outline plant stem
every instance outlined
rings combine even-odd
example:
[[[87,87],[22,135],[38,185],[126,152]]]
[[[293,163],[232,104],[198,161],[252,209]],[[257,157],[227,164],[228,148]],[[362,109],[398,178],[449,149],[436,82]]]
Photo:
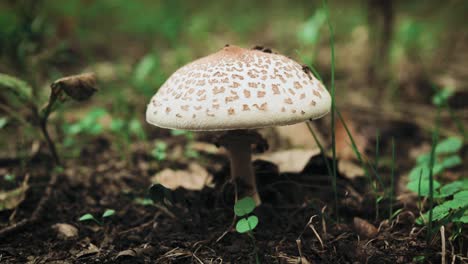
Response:
[[[248,235],[250,238],[253,244],[255,257],[256,261],[256,264],[260,264],[260,262],[258,254],[258,249],[256,245],[256,241],[252,232],[250,231],[249,230]],[[250,228],[250,223],[249,226]]]
[[[334,37],[334,33],[330,18],[330,14],[329,9],[327,4],[327,0],[323,0],[322,2],[324,10],[325,10],[326,18],[329,30],[330,37],[331,57],[331,127],[332,137],[331,141],[332,147],[332,170],[333,174],[332,183],[334,191],[336,219],[339,224],[338,198],[337,189],[337,173],[336,150],[336,142],[335,119],[335,112],[336,108],[335,97],[335,60]]]
[[[438,107],[437,110],[435,123],[435,127],[432,136],[432,144],[430,156],[429,167],[429,195],[428,199],[429,203],[429,208],[428,231],[426,241],[427,246],[429,249],[429,245],[432,235],[432,228],[433,212],[434,198],[433,189],[434,183],[433,174],[433,170],[435,162],[435,151],[438,140],[438,131],[440,123],[440,107]]]
[[[391,169],[390,188],[389,199],[390,203],[389,210],[389,219],[392,217],[393,213],[393,208],[394,190],[394,186],[395,168],[395,144],[393,136],[392,138],[392,158]]]
[[[47,128],[47,118],[46,118],[40,121],[40,127],[43,135],[46,140],[48,147],[56,164],[57,165],[61,165],[61,161],[60,160],[54,143],[51,139],[50,135]]]

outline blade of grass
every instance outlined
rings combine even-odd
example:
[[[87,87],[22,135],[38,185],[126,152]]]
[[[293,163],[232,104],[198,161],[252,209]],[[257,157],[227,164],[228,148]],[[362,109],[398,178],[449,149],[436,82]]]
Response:
[[[312,128],[310,121],[311,123],[310,119],[309,122],[306,122],[309,130],[313,137],[315,142],[319,148],[326,167],[327,169],[328,174],[330,177],[330,179],[332,175],[332,171],[330,165],[326,156],[326,153],[324,149],[322,144],[321,144]]]
[[[379,163],[379,149],[380,141],[379,143],[380,137],[379,130],[377,130],[376,133],[376,144],[375,149],[376,147],[375,158],[375,165],[374,165],[376,169],[378,169]]]
[[[432,136],[432,143],[430,156],[429,167],[429,194],[428,198],[429,206],[428,227],[428,231],[426,239],[426,243],[428,246],[432,237],[432,227],[434,198],[433,189],[434,183],[433,174],[433,170],[435,162],[435,151],[438,140],[438,132],[440,124],[440,107],[438,107],[437,110],[435,123],[435,127]]]
[[[395,144],[394,137],[392,137],[392,152],[391,171],[390,185],[389,198],[390,203],[389,208],[389,218],[390,220],[393,214],[393,207],[394,191],[394,187],[395,169],[395,162],[396,158],[395,153]]]
[[[375,192],[377,191],[375,186],[372,182],[372,177],[371,177],[365,162],[364,161],[360,152],[350,131],[339,110],[337,110],[336,113],[342,124],[351,142],[351,146],[354,152],[364,171],[364,173],[366,177],[370,183],[372,187]]]
[[[328,26],[331,51],[331,88],[330,86],[331,92],[331,127],[332,137],[331,141],[332,147],[332,171],[333,175],[332,179],[332,183],[334,191],[335,209],[337,217],[337,222],[339,222],[338,202],[337,187],[337,171],[336,150],[336,146],[335,115],[336,110],[335,93],[335,58],[334,35],[334,31],[331,22],[329,9],[327,4],[327,0],[322,0],[322,4],[325,11],[326,18]]]

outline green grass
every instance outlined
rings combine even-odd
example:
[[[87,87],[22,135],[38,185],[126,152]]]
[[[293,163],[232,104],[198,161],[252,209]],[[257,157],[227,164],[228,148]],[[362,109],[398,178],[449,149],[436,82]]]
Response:
[[[396,160],[395,145],[395,141],[393,137],[392,138],[392,152],[391,171],[390,183],[389,198],[389,219],[391,219],[393,215],[393,208],[394,196],[395,172]]]
[[[339,223],[339,215],[337,185],[337,172],[336,149],[336,142],[335,117],[336,109],[335,86],[335,53],[334,32],[330,17],[330,12],[328,7],[327,0],[323,0],[322,3],[326,15],[326,19],[329,31],[329,37],[331,52],[331,84],[330,88],[331,94],[331,128],[332,134],[331,138],[332,150],[332,185],[334,192],[335,207],[336,219]]]

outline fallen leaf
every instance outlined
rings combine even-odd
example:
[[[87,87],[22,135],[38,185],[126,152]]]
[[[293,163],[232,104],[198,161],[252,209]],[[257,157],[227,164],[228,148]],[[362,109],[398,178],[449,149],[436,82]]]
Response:
[[[275,129],[279,135],[281,139],[285,140],[288,146],[296,147],[300,147],[306,149],[315,149],[318,147],[315,142],[314,139],[309,130],[306,123],[300,123],[292,125],[286,126],[281,126],[275,127]],[[321,142],[323,142],[322,137],[316,129],[315,132]]]
[[[358,217],[354,217],[353,222],[354,228],[359,235],[365,238],[371,238],[375,237],[378,233],[378,229],[373,225],[371,224],[366,220]]]
[[[190,146],[194,151],[207,153],[208,154],[221,154],[225,152],[223,148],[219,148],[217,147],[213,144],[199,141],[196,141],[192,143],[191,142]]]
[[[6,210],[10,210],[16,208],[25,198],[26,191],[27,191],[29,187],[28,185],[29,175],[26,175],[21,185],[17,188],[7,191],[0,191],[0,211]]]
[[[259,159],[268,161],[273,163],[277,165],[280,172],[295,172],[297,173],[302,171],[310,159],[312,157],[320,154],[320,150],[317,148],[309,150],[299,149],[295,149],[263,154],[254,156],[254,159]]]
[[[345,176],[346,178],[351,179],[355,179],[355,178],[364,176],[364,171],[361,166],[358,165],[351,161],[347,160],[340,160],[338,163],[338,169],[339,173]]]
[[[187,170],[179,170],[165,169],[157,173],[151,180],[152,183],[158,183],[170,189],[176,189],[180,187],[190,190],[200,190],[212,182],[212,176],[202,167],[196,163],[191,162]]]
[[[98,247],[91,243],[87,246],[87,248],[83,250],[82,250],[78,253],[76,255],[77,258],[80,258],[92,255],[97,254],[99,251]]]
[[[357,160],[356,155],[352,147],[351,139],[350,139],[343,123],[339,119],[336,123],[335,131],[336,135],[336,145],[337,157],[342,160]],[[342,117],[350,133],[353,138],[358,149],[362,156],[364,156],[364,151],[368,144],[366,137],[359,133],[353,120],[349,118],[346,114],[342,113]]]
[[[75,227],[71,225],[64,223],[59,223],[52,226],[52,227],[57,233],[57,237],[64,240],[71,239],[78,237],[78,229]]]
[[[131,249],[127,249],[127,250],[120,251],[117,255],[116,258],[129,257],[135,257],[137,256],[137,252],[136,254],[135,250]]]

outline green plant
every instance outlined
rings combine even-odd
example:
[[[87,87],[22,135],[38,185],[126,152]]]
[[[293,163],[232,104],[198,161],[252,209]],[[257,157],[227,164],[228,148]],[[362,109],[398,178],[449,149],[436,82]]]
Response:
[[[133,72],[132,80],[132,84],[146,97],[151,97],[155,92],[155,88],[160,87],[163,83],[167,77],[162,73],[159,58],[156,53],[150,53],[146,55],[137,63]]]
[[[427,211],[419,216],[416,220],[416,224],[428,226],[428,236],[441,225],[445,225],[449,223],[453,223],[455,227],[450,238],[453,242],[463,231],[463,224],[468,223],[468,179],[460,180],[445,184],[443,184],[432,178],[441,174],[451,168],[460,165],[462,161],[458,153],[463,144],[462,140],[455,137],[450,137],[432,146],[431,153],[421,154],[417,159],[416,165],[410,172],[407,187],[410,190],[418,194],[419,199],[433,199],[433,203],[429,203]],[[422,211],[421,201],[419,207]],[[436,224],[434,227],[433,222]]]
[[[151,154],[156,160],[161,161],[165,160],[167,157],[167,143],[166,143],[163,141],[156,141],[155,146],[151,152]]]
[[[8,182],[14,182],[14,181],[16,177],[14,174],[8,174],[10,173],[4,175],[4,180]]]
[[[297,34],[297,36],[300,42],[306,45],[312,45],[312,54],[306,58],[302,56],[302,60],[309,64],[313,63],[317,54],[317,45],[321,35],[321,31],[325,24],[327,18],[327,14],[323,8],[316,10],[314,14],[303,24]]]
[[[64,102],[68,99],[79,101],[87,100],[96,91],[95,84],[96,80],[93,74],[83,74],[62,78],[56,81],[51,84],[51,90],[49,98],[44,107],[42,107],[43,102],[38,98],[34,97],[33,92],[33,87],[24,81],[9,75],[4,74],[0,74],[0,95],[4,96],[9,99],[7,104],[0,104],[0,108],[13,118],[25,125],[36,129],[42,133],[56,165],[60,164],[59,156],[54,142],[50,136],[48,128],[48,124],[49,116]],[[28,110],[32,117],[28,119],[24,116],[20,115],[18,109],[23,109]]]
[[[451,118],[454,122],[456,125],[458,130],[465,140],[468,138],[468,134],[467,134],[464,126],[462,121],[461,120],[457,115],[453,109],[449,106],[448,101],[454,94],[454,89],[451,87],[445,87],[441,89],[436,88],[438,87],[433,86],[435,93],[432,99],[432,104],[440,108],[445,108],[449,113]]]
[[[98,224],[101,225],[103,225],[104,220],[114,215],[115,215],[116,211],[112,209],[106,209],[104,213],[101,216],[101,221],[99,220],[91,214],[89,213],[87,213],[83,215],[78,219],[80,222],[89,221],[93,221]]]
[[[435,147],[434,153],[435,155],[433,173],[436,176],[442,174],[446,170],[462,164],[462,160],[457,152],[461,149],[463,142],[461,139],[454,137],[450,137],[438,143]],[[418,181],[421,180],[421,196],[427,196],[429,192],[428,185],[429,177],[430,153],[423,153],[417,157],[416,164],[409,174],[409,182],[406,187],[414,192],[418,193],[419,186]],[[440,186],[439,182],[434,181],[434,184]]]
[[[334,32],[330,17],[330,12],[328,7],[327,0],[322,0],[323,9],[325,10],[325,14],[328,27],[329,31],[330,44],[331,52],[331,83],[330,87],[331,99],[331,127],[332,135],[331,139],[332,149],[332,184],[334,192],[336,218],[339,223],[338,201],[337,182],[337,175],[336,136],[336,131],[335,127],[336,123],[335,117],[336,113],[335,86],[335,53],[334,36]]]
[[[190,158],[195,158],[193,159],[199,158],[200,155],[199,155],[198,151],[194,150],[192,146],[194,141],[194,135],[192,131],[182,130],[171,130],[171,135],[174,136],[182,136],[188,141],[186,145],[185,143],[184,155],[185,157]]]
[[[256,207],[255,200],[251,197],[246,197],[239,200],[235,203],[234,208],[234,212],[237,217],[240,217],[236,224],[236,231],[241,234],[247,233],[253,244],[256,263],[260,263],[255,238],[253,234],[253,230],[255,229],[258,224],[258,217],[252,214],[253,211]]]

